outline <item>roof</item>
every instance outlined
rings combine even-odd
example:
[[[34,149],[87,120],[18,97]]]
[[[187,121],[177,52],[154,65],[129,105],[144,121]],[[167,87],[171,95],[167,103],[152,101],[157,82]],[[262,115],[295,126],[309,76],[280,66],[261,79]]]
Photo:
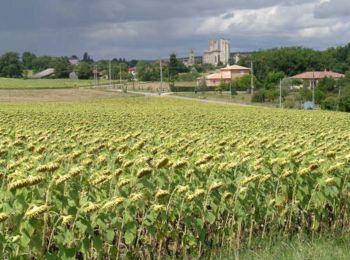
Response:
[[[69,62],[71,65],[78,65],[79,63],[79,59],[71,58],[70,57]]]
[[[346,76],[343,74],[338,73],[331,71],[325,71],[319,72],[321,71],[316,71],[314,72],[305,72],[294,76],[291,78],[300,79],[320,79],[328,77],[331,78],[342,78]]]
[[[222,71],[217,73],[211,74],[207,76],[206,77],[207,80],[220,80],[231,79],[231,73],[228,71]]]
[[[238,70],[250,70],[250,68],[245,67],[237,65],[231,65],[233,66],[228,66],[224,68],[221,69],[221,71],[225,71]]]
[[[43,71],[39,72],[32,76],[32,78],[38,79],[47,77],[55,73],[55,69],[51,68],[49,68]]]

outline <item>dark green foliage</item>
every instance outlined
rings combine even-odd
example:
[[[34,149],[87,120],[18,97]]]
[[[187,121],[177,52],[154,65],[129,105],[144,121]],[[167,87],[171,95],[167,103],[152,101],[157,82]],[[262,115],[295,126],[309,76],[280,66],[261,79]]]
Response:
[[[319,51],[311,49],[299,47],[279,48],[258,51],[249,56],[243,57],[238,64],[249,67],[250,65],[250,61],[253,60],[254,64],[254,72],[257,78],[262,84],[264,87],[268,87],[268,83],[273,83],[274,79],[279,78],[269,73],[283,73],[287,76],[292,76],[307,71],[314,71],[332,70],[340,73],[344,73],[350,69],[350,42],[348,45],[329,49],[325,51]]]
[[[36,72],[38,72],[49,68],[53,58],[49,56],[37,56],[32,62],[32,69]]]
[[[335,79],[331,78],[323,78],[325,79],[321,79],[318,83],[318,89],[319,89],[324,92],[333,92],[337,91],[337,81]]]
[[[64,57],[58,57],[56,58],[52,58],[50,63],[49,66],[50,67],[55,69],[55,77],[58,78],[68,78],[70,73],[72,70],[71,66],[69,62],[68,58]]]
[[[159,81],[160,79],[160,66],[158,63],[154,63],[143,61],[139,61],[136,66],[137,76],[138,80],[143,81]],[[163,75],[165,75],[165,71],[163,71]]]
[[[30,52],[24,52],[22,55],[22,62],[23,68],[29,70],[33,69],[34,64],[34,60],[37,58],[36,55]]]
[[[86,51],[83,55],[83,57],[82,61],[86,63],[90,63],[90,64],[94,62],[94,61],[89,55]]]
[[[93,73],[91,65],[87,63],[83,62],[82,62],[77,65],[76,71],[78,75],[79,79],[88,79],[92,77]]]
[[[330,96],[326,97],[322,102],[321,105],[322,109],[331,110],[337,110],[339,106],[339,101],[338,97],[334,96]]]
[[[9,78],[16,77],[20,77],[22,73],[22,70],[20,61],[18,53],[12,52],[8,52],[1,56],[0,57],[0,76],[3,77],[11,77]]]
[[[233,81],[234,88],[238,91],[245,91],[250,90],[251,86],[251,75],[244,75],[238,79]],[[259,86],[259,84],[256,77],[254,77],[254,83],[255,87],[258,86]]]
[[[175,76],[179,74],[180,73],[184,73],[189,71],[187,67],[181,61],[177,59],[176,54],[172,53],[170,56],[168,68],[169,68],[169,74],[170,80],[173,80]]]

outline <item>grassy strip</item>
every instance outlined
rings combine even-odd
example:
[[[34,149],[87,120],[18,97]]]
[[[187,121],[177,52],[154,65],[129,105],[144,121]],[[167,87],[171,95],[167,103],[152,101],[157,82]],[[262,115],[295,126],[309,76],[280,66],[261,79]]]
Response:
[[[313,239],[307,236],[300,235],[291,239],[283,238],[276,236],[271,242],[267,239],[263,240],[256,240],[250,248],[242,248],[239,254],[234,254],[236,253],[226,249],[217,251],[214,251],[207,257],[211,259],[239,259],[256,260],[254,259],[265,260],[275,259],[282,260],[304,260],[339,259],[350,259],[350,237],[342,235],[322,236]]]

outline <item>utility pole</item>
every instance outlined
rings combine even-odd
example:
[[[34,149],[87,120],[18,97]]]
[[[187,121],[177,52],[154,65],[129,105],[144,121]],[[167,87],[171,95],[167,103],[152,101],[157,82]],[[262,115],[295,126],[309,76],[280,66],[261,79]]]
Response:
[[[94,72],[94,86],[97,87],[97,67],[98,66],[94,65],[93,74]]]
[[[314,108],[315,106],[315,82],[314,71],[313,73],[312,88],[312,101]]]
[[[121,62],[119,65],[119,83],[121,84],[122,79],[121,74]]]
[[[110,87],[112,87],[112,73],[111,70],[112,72],[111,65],[111,61],[109,61],[109,77]]]
[[[338,112],[339,110],[339,106],[341,94],[341,84],[339,84],[338,100],[337,109]]]
[[[253,61],[251,61],[251,94],[253,97],[254,93],[254,76],[253,65]]]
[[[160,89],[162,92],[163,88],[163,75],[162,64],[162,60],[160,60]]]
[[[282,79],[280,79],[279,92],[280,92],[279,95],[280,93],[279,100],[279,107],[282,108]]]

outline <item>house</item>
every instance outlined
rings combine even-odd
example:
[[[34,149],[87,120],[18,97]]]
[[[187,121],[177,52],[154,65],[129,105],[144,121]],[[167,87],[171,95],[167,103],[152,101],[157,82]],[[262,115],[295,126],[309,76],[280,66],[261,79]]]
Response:
[[[71,65],[75,66],[79,64],[79,58],[78,57],[73,55],[73,57],[72,55],[69,59],[70,66]]]
[[[207,64],[211,64],[215,66],[216,66],[221,63],[225,65],[229,63],[230,55],[230,41],[226,39],[222,39],[218,40],[213,39],[209,41],[209,48],[204,54],[203,59],[203,63]]]
[[[134,79],[135,79],[136,75],[136,67],[132,67],[128,68],[128,73],[131,74]]]
[[[205,78],[207,87],[212,87],[220,85],[221,82],[231,82],[229,81],[235,80],[245,75],[249,75],[251,70],[249,68],[237,65],[231,65],[233,66],[228,66],[224,68],[220,69],[220,71],[216,73],[208,75]]]
[[[310,89],[314,83],[316,87],[317,86],[320,79],[327,78],[332,78],[336,80],[346,77],[344,76],[346,75],[330,71],[324,70],[326,71],[318,71],[306,72],[296,75],[290,78],[302,80],[309,83]]]

